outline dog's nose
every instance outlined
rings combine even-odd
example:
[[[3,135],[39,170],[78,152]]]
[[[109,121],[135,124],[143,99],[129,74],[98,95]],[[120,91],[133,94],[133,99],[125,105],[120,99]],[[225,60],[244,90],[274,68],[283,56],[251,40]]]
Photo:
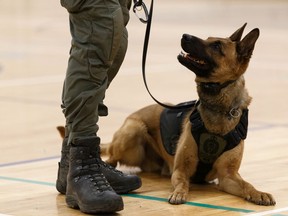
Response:
[[[182,38],[187,41],[191,40],[191,35],[187,34],[183,34]]]

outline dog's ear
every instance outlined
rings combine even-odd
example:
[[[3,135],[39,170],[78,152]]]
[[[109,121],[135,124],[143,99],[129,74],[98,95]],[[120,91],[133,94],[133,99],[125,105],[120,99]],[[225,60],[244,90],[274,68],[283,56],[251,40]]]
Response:
[[[238,41],[237,47],[237,51],[239,55],[242,59],[249,59],[252,55],[254,48],[256,42],[259,36],[260,32],[258,28],[256,28],[249,32],[239,43]]]
[[[246,22],[244,25],[232,34],[229,38],[233,41],[238,42],[240,41],[244,30],[247,24]]]

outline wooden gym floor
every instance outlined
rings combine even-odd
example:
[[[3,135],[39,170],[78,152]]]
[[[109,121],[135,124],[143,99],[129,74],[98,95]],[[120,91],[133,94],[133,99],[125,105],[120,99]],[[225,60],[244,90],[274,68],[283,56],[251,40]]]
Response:
[[[241,199],[219,191],[214,186],[192,186],[188,202],[183,205],[175,206],[167,204],[167,198],[171,190],[170,180],[157,175],[141,174],[143,186],[133,193],[123,196],[126,208],[117,215],[233,215],[268,215],[281,216],[288,215],[288,95],[288,21],[288,2],[279,0],[253,1],[242,0],[232,1],[186,0],[178,1],[166,0],[155,2],[154,18],[147,62],[148,80],[152,92],[159,100],[177,103],[197,98],[193,74],[178,63],[176,56],[181,51],[180,38],[183,33],[189,33],[204,38],[211,36],[228,37],[239,27],[248,22],[245,33],[256,27],[260,28],[261,33],[254,52],[249,69],[246,74],[246,83],[253,100],[250,110],[249,131],[242,165],[240,171],[241,175],[258,189],[272,193],[278,205],[270,207],[257,206]],[[56,125],[63,125],[64,121],[60,106],[62,84],[66,70],[70,40],[67,14],[58,1],[20,0],[2,0],[0,10],[0,135],[1,141],[0,150],[0,215],[30,216],[35,215],[82,215],[79,211],[67,208],[64,196],[58,194],[55,188],[57,165],[60,154],[61,139],[56,130]],[[106,103],[109,107],[109,117],[101,118],[99,134],[104,142],[108,142],[117,128],[121,125],[125,117],[134,110],[153,102],[144,87],[141,75],[141,56],[145,27],[131,12],[131,20],[128,28],[130,41],[127,55],[120,72],[107,92]]]

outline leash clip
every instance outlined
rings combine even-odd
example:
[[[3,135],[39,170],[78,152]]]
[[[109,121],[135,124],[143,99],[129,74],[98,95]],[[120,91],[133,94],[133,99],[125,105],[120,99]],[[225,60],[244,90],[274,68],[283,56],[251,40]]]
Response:
[[[145,4],[142,0],[135,0],[134,2],[133,11],[140,21],[145,24],[148,22],[149,14],[147,8]],[[144,12],[144,14],[145,18],[142,18],[143,16],[138,15],[139,12],[143,10]]]

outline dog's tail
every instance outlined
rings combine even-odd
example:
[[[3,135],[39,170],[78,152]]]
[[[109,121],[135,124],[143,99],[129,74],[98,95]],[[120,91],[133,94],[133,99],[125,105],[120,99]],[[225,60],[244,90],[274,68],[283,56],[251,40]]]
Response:
[[[62,139],[64,139],[65,135],[65,127],[62,126],[58,126],[56,127]]]
[[[101,155],[102,156],[108,156],[108,151],[109,143],[100,143]]]
[[[101,152],[101,156],[107,156],[108,154],[108,149],[109,143],[106,144],[102,143],[100,145]],[[65,127],[61,126],[57,126],[56,129],[57,129],[59,133],[61,138],[64,139],[65,135]]]

